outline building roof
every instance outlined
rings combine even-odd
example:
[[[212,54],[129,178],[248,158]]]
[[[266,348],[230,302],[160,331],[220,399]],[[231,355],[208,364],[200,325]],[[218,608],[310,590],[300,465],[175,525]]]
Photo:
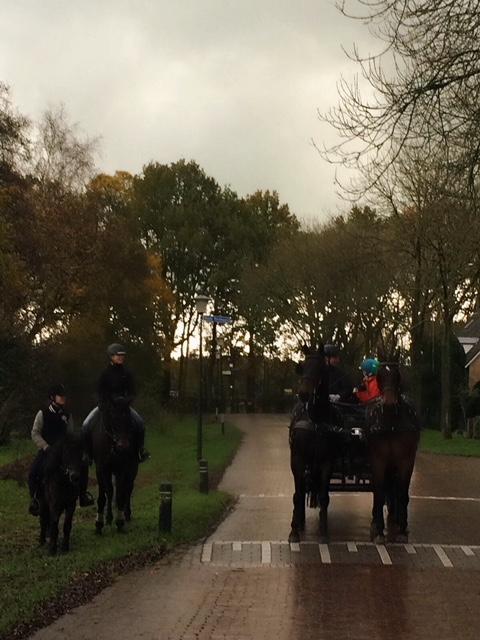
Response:
[[[465,368],[468,368],[472,363],[480,354],[480,339],[466,354],[466,361]]]
[[[471,317],[464,327],[456,330],[457,337],[466,338],[475,338],[480,339],[480,312],[475,312]]]

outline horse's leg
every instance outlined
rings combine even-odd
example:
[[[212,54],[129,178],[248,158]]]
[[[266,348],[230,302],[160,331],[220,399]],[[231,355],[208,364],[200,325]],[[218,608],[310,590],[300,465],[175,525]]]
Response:
[[[122,472],[117,474],[115,480],[115,488],[116,490],[115,495],[116,511],[115,524],[119,533],[124,531],[125,519],[124,513],[126,506],[126,471],[122,469]]]
[[[289,540],[292,542],[298,542],[300,538],[300,531],[305,527],[305,496],[306,492],[305,481],[305,465],[298,449],[298,434],[294,434],[297,439],[297,443],[293,441],[291,447],[291,470],[293,475],[294,481],[293,510]]]
[[[107,503],[106,524],[111,525],[113,521],[113,514],[112,507],[114,491],[113,480],[113,472],[109,469],[105,475],[105,488]]]
[[[49,548],[49,555],[56,555],[57,551],[58,540],[59,524],[60,514],[57,509],[50,508],[50,522],[49,531],[50,535]]]
[[[327,544],[329,535],[328,532],[328,517],[329,495],[329,485],[331,474],[331,464],[326,460],[321,466],[319,474],[319,483],[318,487],[319,503],[320,510],[319,515],[319,525],[320,541]]]
[[[387,511],[387,538],[388,542],[395,543],[398,533],[398,506],[397,483],[393,470],[388,470],[385,475],[385,492]]]
[[[134,484],[135,479],[139,468],[134,468],[128,479],[126,486],[126,497],[125,512],[124,510],[125,516],[125,521],[130,523],[132,514],[131,507],[131,497],[133,492]]]
[[[49,511],[44,499],[42,498],[40,501],[40,511],[39,515],[40,525],[39,546],[43,546],[45,543],[48,530],[49,520]]]
[[[72,526],[72,522],[76,504],[74,500],[67,505],[65,511],[63,531],[63,538],[61,548],[62,552],[68,552],[70,548],[70,537]]]
[[[386,495],[385,492],[385,479],[387,467],[387,459],[388,449],[387,444],[383,438],[375,436],[375,440],[371,444],[371,465],[372,473],[373,495],[372,521],[370,531],[371,540],[379,544],[385,543],[384,532],[385,527],[384,516],[384,508]]]
[[[99,465],[97,463],[96,468],[96,472],[98,487],[97,512],[96,520],[95,524],[95,528],[97,535],[101,535],[104,525],[104,512],[106,501],[105,474],[101,472]]]
[[[394,451],[399,457],[399,461],[397,467],[397,497],[398,507],[397,520],[399,532],[398,540],[405,543],[408,542],[408,515],[409,493],[410,482],[414,467],[417,445],[416,434],[407,433],[409,434],[402,434],[403,438],[400,444],[401,450]]]

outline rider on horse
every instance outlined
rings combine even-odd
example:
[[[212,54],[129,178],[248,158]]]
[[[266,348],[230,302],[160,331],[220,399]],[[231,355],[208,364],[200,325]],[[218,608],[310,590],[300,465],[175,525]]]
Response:
[[[39,508],[38,493],[41,486],[47,449],[57,442],[68,433],[73,433],[74,426],[71,415],[65,410],[66,400],[66,392],[63,384],[54,384],[49,391],[49,403],[46,409],[39,410],[35,417],[31,433],[32,439],[39,450],[31,466],[28,481],[31,500],[28,513],[35,516],[39,516]],[[88,464],[81,468],[79,506],[90,506],[95,502],[87,490],[88,478]]]
[[[97,388],[99,406],[92,410],[85,420],[82,427],[86,437],[88,451],[90,459],[92,459],[91,429],[99,412],[102,412],[104,419],[108,424],[108,415],[109,409],[128,409],[132,430],[135,435],[140,463],[151,457],[144,447],[145,433],[144,419],[130,406],[136,394],[134,381],[132,373],[124,367],[126,351],[122,345],[115,343],[108,346],[107,353],[110,359],[110,363],[100,376]]]

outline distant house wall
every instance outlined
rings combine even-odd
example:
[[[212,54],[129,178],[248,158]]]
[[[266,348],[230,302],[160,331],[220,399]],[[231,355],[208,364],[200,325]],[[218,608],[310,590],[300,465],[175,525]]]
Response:
[[[480,355],[469,365],[469,388],[471,389],[476,383],[480,381]]]

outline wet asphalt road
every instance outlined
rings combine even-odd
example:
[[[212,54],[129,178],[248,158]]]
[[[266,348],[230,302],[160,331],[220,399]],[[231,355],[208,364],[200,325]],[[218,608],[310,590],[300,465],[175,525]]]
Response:
[[[175,553],[154,567],[127,575],[99,595],[92,603],[79,608],[34,636],[39,639],[82,638],[213,639],[344,639],[405,638],[419,640],[478,639],[480,630],[480,460],[419,454],[413,480],[410,513],[411,545],[389,545],[380,549],[368,544],[371,494],[333,494],[330,509],[330,545],[318,545],[316,512],[308,510],[305,538],[299,546],[287,544],[291,514],[292,481],[289,469],[287,419],[283,416],[238,416],[234,420],[246,432],[244,444],[225,476],[220,487],[240,497],[236,507],[205,543],[184,553]]]

